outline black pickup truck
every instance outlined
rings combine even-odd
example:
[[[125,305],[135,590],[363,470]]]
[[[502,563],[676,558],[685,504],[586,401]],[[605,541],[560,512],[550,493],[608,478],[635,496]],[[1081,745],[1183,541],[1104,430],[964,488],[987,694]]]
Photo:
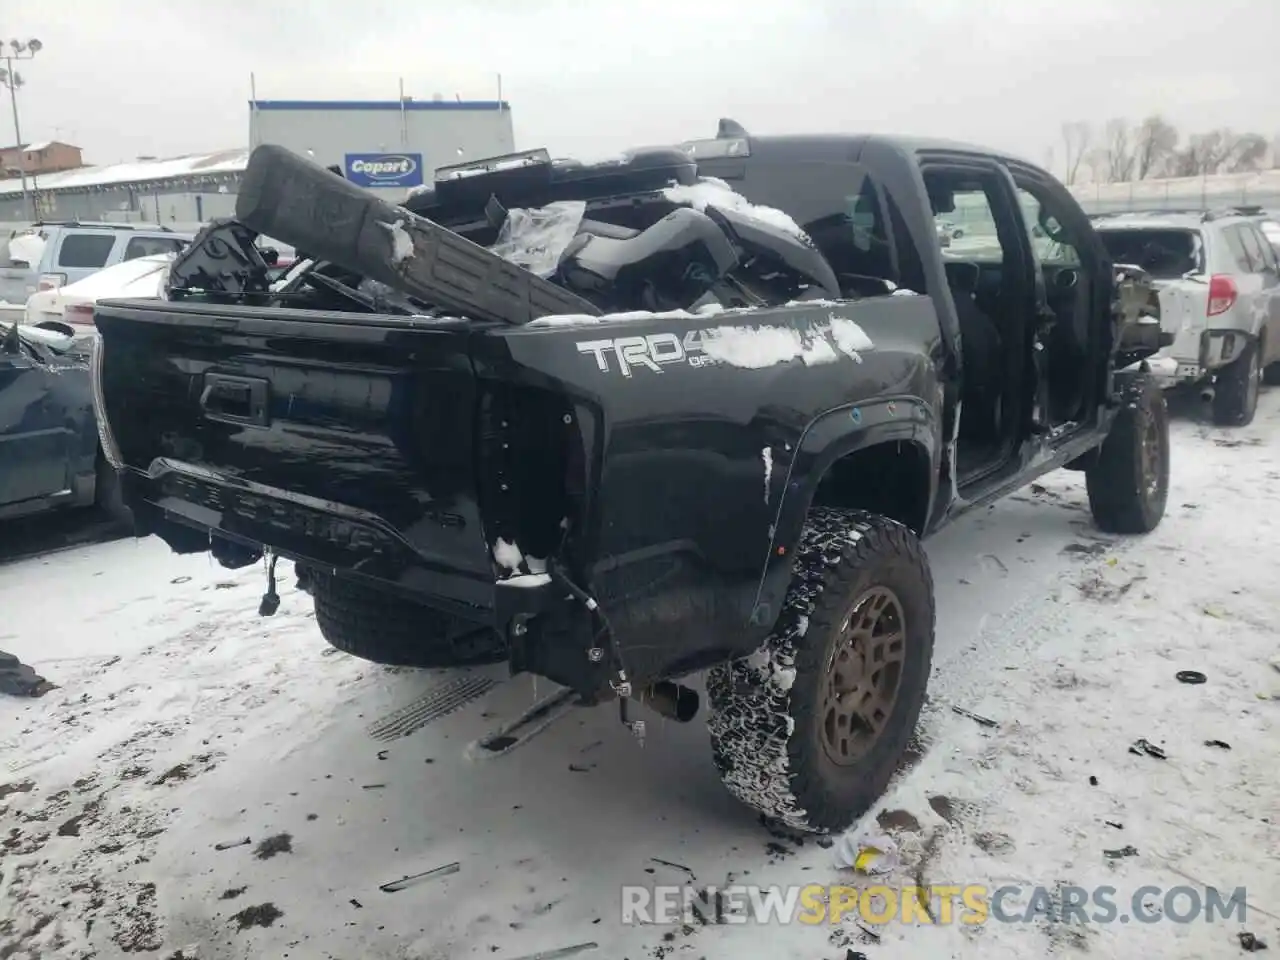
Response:
[[[1165,511],[1169,465],[1167,410],[1144,362],[1161,346],[1156,302],[1141,270],[1113,265],[1076,201],[1047,173],[1021,160],[961,144],[870,136],[752,136],[725,120],[717,137],[592,165],[554,161],[542,150],[437,172],[435,185],[397,208],[280,148],[261,146],[251,158],[233,221],[211,224],[176,261],[163,299],[99,302],[93,388],[103,436],[141,536],[157,534],[178,552],[210,551],[228,567],[270,560],[264,613],[274,609],[274,558],[291,558],[329,643],[376,662],[427,666],[501,660],[570,688],[583,704],[617,700],[626,723],[631,702],[686,721],[699,697],[678,681],[706,668],[713,758],[731,792],[772,818],[818,832],[846,826],[882,793],[914,730],[930,670],[935,624],[932,578],[919,541],[968,508],[988,503],[1059,467],[1084,471],[1095,521],[1110,532],[1150,532]],[[271,290],[252,242],[259,233],[282,239],[308,258]],[[940,249],[935,217],[965,218],[966,238]]]

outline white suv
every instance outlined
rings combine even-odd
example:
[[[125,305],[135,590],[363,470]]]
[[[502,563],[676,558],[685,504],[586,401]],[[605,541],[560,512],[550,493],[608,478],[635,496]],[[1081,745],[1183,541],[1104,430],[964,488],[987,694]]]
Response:
[[[68,221],[64,222],[41,222],[16,232],[8,241],[8,253],[0,266],[0,300],[23,305],[32,294],[42,290],[50,290],[74,283],[106,267],[140,257],[178,252],[190,242],[192,235],[173,232],[166,227],[129,224]]]
[[[1094,224],[1113,261],[1139,266],[1152,275],[1158,291],[1162,329],[1175,339],[1162,353],[1177,362],[1173,383],[1202,382],[1206,399],[1211,400],[1215,423],[1241,426],[1253,420],[1261,382],[1280,383],[1280,260],[1254,219],[1234,211],[1210,212],[1171,211],[1116,214],[1094,218]]]

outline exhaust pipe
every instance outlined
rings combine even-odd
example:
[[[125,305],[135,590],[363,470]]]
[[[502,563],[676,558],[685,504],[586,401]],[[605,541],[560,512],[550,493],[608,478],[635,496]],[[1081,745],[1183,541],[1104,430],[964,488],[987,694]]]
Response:
[[[659,681],[641,692],[637,700],[660,715],[684,723],[690,722],[697,714],[700,706],[700,695],[693,689],[671,681]]]
[[[1213,386],[1204,386],[1200,392],[1200,398],[1203,402],[1208,403],[1212,402],[1215,397],[1215,390]]]

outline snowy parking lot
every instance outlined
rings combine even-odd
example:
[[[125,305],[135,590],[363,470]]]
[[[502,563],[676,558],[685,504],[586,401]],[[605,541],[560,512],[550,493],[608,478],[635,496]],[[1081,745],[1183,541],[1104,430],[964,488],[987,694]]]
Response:
[[[1261,940],[1280,950],[1280,793],[1274,768],[1280,723],[1280,391],[1264,393],[1255,422],[1242,430],[1211,429],[1175,407],[1171,495],[1165,522],[1145,539],[1106,538],[1091,525],[1081,474],[1062,473],[958,522],[927,544],[938,592],[938,649],[917,751],[863,826],[879,825],[899,847],[893,871],[873,879],[836,867],[829,845],[768,829],[726,793],[712,765],[701,717],[686,725],[654,718],[641,748],[607,707],[572,714],[504,756],[485,756],[473,743],[550,692],[499,668],[445,673],[374,667],[325,646],[310,607],[283,568],[281,609],[271,620],[257,617],[263,570],[224,571],[206,557],[174,557],[158,539],[80,546],[0,566],[0,643],[58,686],[40,699],[0,698],[0,958],[323,958],[761,958],[789,960],[1064,956],[1194,958],[1235,957]],[[855,909],[837,922],[623,924],[623,887],[837,884],[1014,888],[1001,913],[974,924],[934,907],[934,922],[880,922]],[[1115,888],[1114,922],[1035,910],[1038,887],[1060,908],[1067,888]],[[1185,907],[1208,888],[1245,891],[1245,915],[1210,921]],[[1149,909],[1145,922],[1127,922],[1139,901]]]

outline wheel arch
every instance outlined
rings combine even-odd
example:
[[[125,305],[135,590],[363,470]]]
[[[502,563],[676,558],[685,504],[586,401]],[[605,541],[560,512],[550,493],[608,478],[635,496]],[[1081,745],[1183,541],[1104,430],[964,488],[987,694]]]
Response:
[[[940,464],[939,429],[933,407],[919,398],[893,397],[862,404],[852,404],[828,411],[811,422],[802,434],[771,535],[752,618],[754,626],[771,625],[778,614],[792,574],[793,557],[806,517],[814,506],[827,506],[871,511],[902,523],[921,537],[930,527],[931,511],[936,498]]]

